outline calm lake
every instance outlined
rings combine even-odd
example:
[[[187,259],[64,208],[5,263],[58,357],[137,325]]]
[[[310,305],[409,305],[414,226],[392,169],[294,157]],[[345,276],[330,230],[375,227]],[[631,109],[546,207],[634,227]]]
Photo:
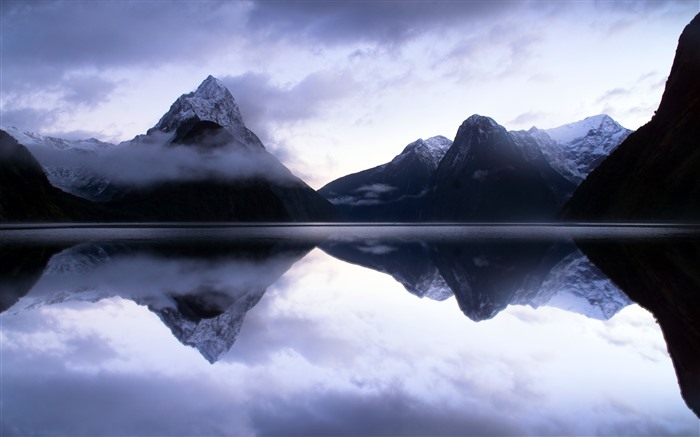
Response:
[[[699,420],[682,398],[677,375],[656,317],[635,303],[590,261],[574,243],[698,244],[700,233],[693,226],[422,225],[418,226],[170,225],[4,226],[0,228],[1,346],[1,435],[125,436],[202,435],[699,435]]]

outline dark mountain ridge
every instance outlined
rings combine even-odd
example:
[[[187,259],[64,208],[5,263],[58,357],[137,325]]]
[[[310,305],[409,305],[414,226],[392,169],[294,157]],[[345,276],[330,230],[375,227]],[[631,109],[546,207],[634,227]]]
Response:
[[[118,220],[127,220],[135,218],[126,212],[112,209],[108,206],[94,203],[84,199],[62,191],[51,184],[40,164],[26,147],[20,144],[4,130],[0,130],[0,221],[99,221],[107,217],[113,217]]]
[[[535,127],[525,131],[507,131],[490,118],[474,115],[463,123],[454,142],[440,136],[413,142],[390,162],[336,179],[320,189],[319,193],[336,206],[345,220],[377,222],[466,221],[524,221],[553,220],[560,207],[569,199],[579,182],[631,132],[604,113],[544,131]],[[491,131],[498,131],[498,139],[486,144]]]
[[[388,163],[334,180],[317,191],[336,206],[345,220],[358,221],[419,221],[427,218],[426,201],[433,173],[452,142],[443,136],[436,136],[426,140],[420,139],[406,146],[403,151]]]
[[[474,115],[463,122],[456,135],[452,146],[440,162],[433,176],[434,191],[430,217],[434,220],[459,221],[521,221],[544,220],[553,217],[559,206],[558,198],[559,186],[573,185],[552,169],[541,154],[526,156],[503,126],[498,125],[492,118]]]

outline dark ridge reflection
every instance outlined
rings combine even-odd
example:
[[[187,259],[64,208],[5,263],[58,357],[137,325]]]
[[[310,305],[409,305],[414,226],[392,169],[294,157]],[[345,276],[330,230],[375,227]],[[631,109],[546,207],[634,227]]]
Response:
[[[660,241],[601,241],[580,243],[582,250],[637,303],[651,312],[661,327],[678,379],[682,396],[690,408],[700,417],[700,237]]]
[[[325,252],[341,260],[388,274],[404,286],[407,291],[421,298],[444,300],[454,295],[462,312],[474,322],[493,318],[509,305],[528,305],[534,308],[544,305],[557,307],[598,319],[608,319],[632,302],[571,242],[531,241],[509,242],[505,241],[427,242],[422,243],[391,240],[337,240],[322,243],[321,247]]]
[[[94,302],[116,296],[133,301],[155,313],[180,343],[195,348],[210,364],[219,360],[234,345],[248,312],[259,303],[268,288],[315,247],[340,260],[388,274],[414,296],[442,302],[453,296],[463,315],[476,322],[494,318],[509,305],[552,306],[600,320],[609,319],[634,300],[651,312],[661,326],[684,398],[697,415],[700,411],[700,306],[700,242],[695,227],[626,226],[619,229],[610,226],[570,227],[534,226],[529,234],[526,227],[505,225],[489,227],[448,225],[432,226],[394,226],[256,226],[184,228],[166,227],[152,236],[153,228],[119,228],[112,235],[109,228],[65,228],[29,229],[5,230],[0,241],[0,310],[11,315],[66,301]]]

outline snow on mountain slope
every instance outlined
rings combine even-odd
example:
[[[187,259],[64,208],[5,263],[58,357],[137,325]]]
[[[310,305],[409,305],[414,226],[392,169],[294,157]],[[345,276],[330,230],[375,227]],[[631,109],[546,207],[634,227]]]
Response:
[[[239,141],[252,150],[264,150],[264,146],[255,134],[246,128],[238,106],[233,96],[222,82],[210,75],[200,85],[195,91],[181,96],[173,103],[169,110],[148,133],[150,134],[156,131],[174,134],[180,127],[185,126],[193,121],[210,121],[222,126]]]
[[[169,110],[153,128],[165,132],[172,132],[184,121],[196,116],[203,121],[213,121],[226,128],[240,129],[243,125],[242,117],[237,104],[228,89],[217,79],[210,75],[200,84],[196,91],[180,96],[173,104]]]
[[[114,144],[101,141],[94,138],[75,140],[70,140],[48,136],[41,135],[36,133],[21,130],[16,127],[2,128],[13,137],[21,144],[32,150],[38,147],[43,147],[56,150],[69,151],[78,151],[88,153],[96,153],[115,146]]]
[[[390,164],[397,165],[407,157],[413,155],[420,159],[432,170],[436,169],[438,164],[452,144],[452,141],[443,136],[434,136],[425,140],[419,139],[410,144],[405,147],[401,154],[397,155],[391,162],[383,165],[382,167]]]
[[[96,201],[108,200],[111,196],[111,183],[109,179],[82,165],[80,163],[90,159],[89,157],[105,153],[114,148],[115,144],[100,141],[94,138],[78,140],[70,140],[42,135],[27,131],[23,131],[15,127],[4,129],[21,144],[27,147],[41,165],[51,184],[65,192],[81,197]]]
[[[553,128],[544,130],[533,128],[527,131],[538,140],[541,149],[553,167],[568,179],[578,184],[614,150],[627,138],[632,131],[623,127],[607,115],[603,114],[589,117],[583,120]]]

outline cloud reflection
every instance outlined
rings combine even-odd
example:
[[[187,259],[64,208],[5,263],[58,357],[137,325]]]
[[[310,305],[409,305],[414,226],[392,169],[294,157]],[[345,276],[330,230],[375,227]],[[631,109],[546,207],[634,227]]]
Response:
[[[609,320],[593,319],[555,308],[508,307],[497,317],[477,324],[462,315],[451,298],[444,301],[416,299],[389,276],[333,260],[317,249],[299,261],[308,248],[261,245],[234,255],[230,250],[146,249],[103,244],[78,246],[55,256],[41,281],[12,309],[2,315],[4,435],[49,434],[78,435],[360,435],[501,435],[528,434],[585,435],[603,433],[651,435],[692,433],[698,422],[680,399],[669,357],[659,353],[664,341],[651,315],[636,306],[627,307]],[[160,305],[177,309],[177,296],[185,296],[195,277],[237,299],[243,289],[267,286],[258,304],[249,309],[232,350],[211,366],[193,349],[181,346],[153,309]],[[110,296],[93,304],[95,281],[104,273],[115,283]],[[51,277],[65,290],[73,287],[72,299],[51,291]],[[32,310],[16,311],[31,300],[41,295],[44,301]],[[157,293],[162,301],[145,305]]]

